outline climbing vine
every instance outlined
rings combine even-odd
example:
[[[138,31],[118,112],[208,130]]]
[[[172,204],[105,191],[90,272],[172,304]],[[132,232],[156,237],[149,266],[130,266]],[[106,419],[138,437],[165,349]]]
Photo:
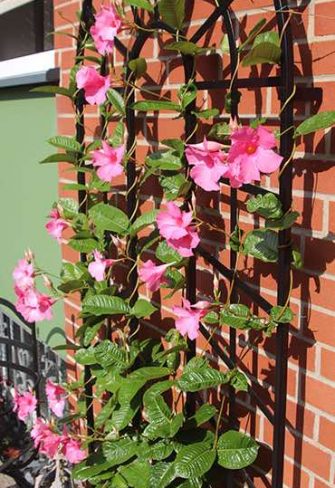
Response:
[[[202,220],[194,203],[197,186],[206,192],[219,192],[222,179],[233,188],[260,182],[265,174],[281,175],[294,156],[285,161],[278,151],[279,134],[269,130],[263,117],[243,126],[234,112],[243,99],[234,86],[236,70],[225,98],[225,122],[212,123],[204,139],[199,138],[199,120],[210,121],[221,114],[217,108],[205,109],[197,106],[197,90],[194,68],[186,83],[180,86],[176,100],[158,96],[138,83],[148,68],[145,58],[127,59],[122,73],[117,75],[112,63],[117,35],[124,29],[134,40],[140,31],[160,34],[160,23],[143,24],[142,16],[159,18],[169,29],[174,40],[164,48],[190,60],[208,51],[184,36],[185,0],[126,0],[105,5],[88,18],[81,16],[77,54],[68,87],[40,87],[40,91],[56,93],[73,101],[77,132],[75,137],[54,136],[48,142],[59,151],[45,159],[42,164],[64,162],[78,175],[78,183],[67,184],[67,189],[79,192],[79,199],[61,198],[53,205],[46,227],[47,232],[60,243],[66,238],[66,245],[81,255],[77,263],[64,262],[57,281],[38,265],[30,250],[18,264],[13,273],[18,310],[28,322],[51,320],[54,302],[79,293],[81,298],[80,324],[75,343],[65,345],[75,350],[75,361],[86,370],[76,383],[55,386],[50,380],[45,387],[52,419],[36,418],[31,434],[39,451],[54,460],[65,459],[74,465],[74,480],[88,480],[94,486],[149,488],[214,486],[220,469],[240,470],[255,462],[259,447],[256,441],[244,433],[225,429],[224,406],[226,388],[245,391],[251,388],[245,375],[237,369],[223,370],[214,367],[204,352],[190,358],[188,353],[203,326],[214,336],[226,325],[239,330],[257,330],[269,336],[294,317],[288,303],[271,308],[265,316],[258,316],[233,293],[243,255],[269,263],[278,261],[278,232],[292,227],[299,215],[293,208],[285,212],[278,197],[272,192],[262,192],[248,198],[245,210],[259,218],[259,228],[244,232],[238,224],[228,238],[227,246],[238,254],[224,298],[218,288],[211,295],[192,300],[185,296],[186,275],[200,242],[200,229],[212,225]],[[155,143],[159,149],[150,153],[143,163],[136,159],[136,139],[129,145],[129,115],[131,111],[144,112],[170,111],[178,117],[187,115],[192,122],[191,132],[176,139],[166,138]],[[261,19],[239,46],[237,67],[281,63],[281,37],[270,29],[266,19]],[[175,324],[161,339],[153,339],[143,332],[146,322],[155,323],[155,313],[160,311],[152,295],[163,288],[165,300],[182,290],[184,299],[170,311]],[[335,124],[335,112],[324,112],[290,128],[294,139]],[[85,105],[97,105],[100,111],[101,137],[92,141],[83,140]],[[140,207],[141,190],[150,177],[161,187],[164,197],[159,207],[143,212]],[[17,392],[14,401],[20,419],[29,422],[37,403],[33,392]],[[125,177],[129,180],[125,198],[133,200],[126,210],[112,199],[115,182]],[[292,249],[292,267],[302,267],[300,253]],[[77,397],[76,407],[66,413],[66,397]],[[217,52],[229,52],[229,40],[225,35]],[[72,428],[86,417],[85,428]],[[48,294],[39,290],[46,286]]]

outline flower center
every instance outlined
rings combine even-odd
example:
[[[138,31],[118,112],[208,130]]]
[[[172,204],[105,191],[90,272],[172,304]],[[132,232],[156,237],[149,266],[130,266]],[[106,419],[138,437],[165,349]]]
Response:
[[[258,147],[254,144],[252,143],[247,145],[246,150],[247,154],[252,155],[250,154],[254,154],[257,148]]]

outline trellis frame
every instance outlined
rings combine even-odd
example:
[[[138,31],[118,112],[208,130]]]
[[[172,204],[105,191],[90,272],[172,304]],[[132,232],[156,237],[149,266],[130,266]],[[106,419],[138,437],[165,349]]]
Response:
[[[290,209],[292,202],[292,165],[291,156],[293,148],[293,103],[294,85],[293,70],[294,66],[293,49],[293,41],[287,0],[273,0],[274,10],[281,42],[281,58],[279,75],[275,76],[254,78],[241,78],[237,76],[238,53],[233,24],[232,0],[219,0],[213,12],[188,41],[197,43],[221,16],[222,17],[228,38],[230,57],[230,79],[193,82],[199,90],[231,89],[232,97],[231,116],[238,117],[237,89],[241,88],[256,89],[264,87],[277,87],[281,104],[280,117],[280,153],[283,157],[282,170],[279,179],[279,191],[277,195],[281,202],[284,213]],[[283,484],[286,414],[287,372],[289,324],[280,324],[276,332],[274,407],[273,412],[251,387],[249,393],[258,407],[274,427],[273,443],[271,488],[282,488]],[[279,232],[277,305],[284,306],[287,302],[290,292],[291,254],[291,229],[286,229]],[[231,327],[229,335],[229,349],[227,354],[202,324],[199,331],[209,342],[215,353],[230,369],[236,366],[236,330]],[[230,230],[233,231],[237,222],[238,206],[238,197],[240,192],[254,195],[268,193],[267,189],[253,185],[243,185],[239,190],[230,188]],[[151,32],[140,30],[130,50],[116,38],[115,45],[127,64],[130,60],[138,58],[145,43],[151,37]],[[221,275],[231,281],[233,277],[237,254],[230,249],[230,267],[225,266],[199,245],[195,254],[201,256]],[[83,0],[82,14],[78,40],[77,56],[84,54],[84,33],[93,22],[93,13],[92,0]],[[127,164],[127,216],[132,217],[136,206],[136,170],[134,162],[130,161]],[[273,306],[246,282],[235,276],[233,294],[239,289],[251,298],[254,303],[267,313]],[[126,109],[127,141],[127,150],[132,149],[135,141],[135,111],[129,107],[134,101],[134,92],[130,92]],[[186,276],[186,296],[193,304],[196,300],[196,255],[189,260]],[[76,110],[77,114],[76,137],[78,142],[83,143],[85,136],[83,111],[85,102],[80,91],[76,98]],[[187,107],[184,115],[185,123],[185,135],[191,144],[197,141],[194,132],[196,118],[192,113],[195,107],[193,102]],[[145,29],[157,29],[174,34],[175,30],[161,21],[156,6],[152,22]],[[182,55],[186,83],[195,72],[194,56]],[[235,394],[231,389],[229,397],[229,419],[231,428],[235,426],[236,409]],[[90,431],[94,424],[93,408],[89,405],[87,420]],[[226,488],[234,488],[234,473],[228,476]],[[137,279],[136,269],[130,275],[130,287],[134,287]],[[132,8],[136,24],[143,26],[136,8]],[[79,201],[81,208],[85,201],[85,192],[79,191]],[[130,250],[130,257],[136,257],[135,246],[137,242],[133,241]],[[85,173],[78,173],[78,183],[85,184]],[[189,357],[195,355],[195,342],[189,344],[190,348]],[[250,476],[246,472],[246,482],[249,487],[255,486]],[[92,392],[91,382],[86,382],[87,393],[90,398]],[[131,70],[127,67],[126,78],[131,77]],[[102,73],[106,73],[106,63],[102,63]],[[90,372],[86,371],[86,379],[90,379]],[[228,181],[222,179],[222,185],[227,185]],[[81,259],[85,261],[85,255],[81,255]],[[101,127],[105,126],[104,119]]]

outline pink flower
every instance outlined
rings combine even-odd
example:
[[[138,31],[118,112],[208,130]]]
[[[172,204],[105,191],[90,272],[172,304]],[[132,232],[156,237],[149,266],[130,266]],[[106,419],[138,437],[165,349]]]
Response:
[[[98,52],[103,55],[113,52],[114,42],[114,38],[119,31],[122,24],[121,20],[113,6],[110,7],[102,7],[100,11],[95,16],[95,25],[91,26],[90,32],[93,38],[96,47]]]
[[[124,156],[125,151],[125,147],[124,145],[114,148],[109,145],[106,141],[102,141],[102,149],[92,151],[92,162],[93,166],[98,168],[97,170],[97,174],[101,180],[107,182],[111,182],[113,177],[120,176],[123,172],[123,167],[121,163]]]
[[[12,275],[15,283],[15,288],[22,291],[26,290],[34,286],[34,269],[32,264],[25,259],[20,259],[18,263],[14,270]]]
[[[283,158],[272,150],[276,145],[276,141],[274,135],[264,127],[258,126],[256,130],[250,127],[243,127],[236,130],[232,133],[231,138],[232,143],[228,153],[229,168],[226,175],[230,180],[232,187],[239,187],[244,184],[250,183],[254,181],[260,181],[260,173],[271,173],[279,168]]]
[[[52,310],[51,308],[54,302],[52,298],[47,295],[39,293],[36,289],[32,288],[21,293],[19,289],[18,299],[16,304],[16,308],[28,322],[35,322],[52,319]]]
[[[33,428],[30,433],[31,436],[34,440],[34,447],[38,448],[39,452],[46,455],[50,458],[54,458],[58,451],[60,447],[63,440],[63,436],[59,435],[52,430],[49,425],[42,418],[37,418]]]
[[[142,266],[139,270],[139,277],[147,286],[149,290],[153,292],[157,291],[160,287],[162,283],[166,282],[166,280],[163,276],[166,270],[169,266],[169,264],[165,264],[156,266],[153,261],[149,260],[142,264]]]
[[[157,224],[161,235],[166,239],[169,246],[176,250],[181,256],[186,257],[192,256],[193,252],[192,249],[196,248],[200,241],[200,240],[195,229],[190,225],[192,221],[192,212],[183,212],[177,205],[170,201],[167,205],[167,210],[159,212],[157,216]]]
[[[69,224],[62,218],[61,217],[59,211],[55,208],[53,209],[52,209],[49,215],[50,219],[45,226],[50,236],[51,236],[59,242],[61,241],[62,234],[63,230],[64,230],[69,227]]]
[[[61,385],[53,383],[50,379],[47,380],[46,389],[45,387],[49,406],[51,410],[57,417],[62,418],[65,406],[66,395],[66,391]]]
[[[87,456],[84,450],[81,449],[81,445],[80,444],[77,440],[69,438],[67,438],[64,443],[63,452],[66,459],[72,464],[76,464],[82,461]]]
[[[37,400],[35,396],[30,392],[26,392],[21,395],[15,390],[14,399],[14,406],[13,411],[17,413],[18,417],[21,421],[25,421],[29,415],[31,415],[35,410],[37,404]]]
[[[191,305],[189,301],[183,298],[182,301],[182,307],[174,306],[172,310],[173,312],[178,318],[175,320],[176,328],[183,336],[187,335],[189,339],[193,340],[197,338],[199,334],[199,323],[202,318],[207,314],[206,310],[210,304],[204,301],[198,302],[197,304]]]
[[[197,185],[206,191],[212,191],[219,190],[220,188],[218,183],[221,177],[224,176],[228,169],[228,165],[226,163],[226,154],[222,153],[223,146],[217,142],[209,141],[208,142],[205,137],[203,142],[198,144],[188,145],[185,151],[185,153],[188,163],[193,166],[190,173],[191,177]]]
[[[112,259],[108,259],[104,258],[102,254],[97,250],[95,250],[94,252],[93,250],[94,261],[91,262],[88,266],[88,271],[92,277],[96,279],[96,281],[103,281],[105,278],[105,274],[106,268],[110,267],[110,266],[116,261]]]
[[[99,105],[104,103],[106,99],[106,93],[110,87],[110,83],[109,76],[101,76],[96,70],[96,69],[90,66],[84,66],[76,73],[76,79],[77,85],[79,89],[84,89],[85,98],[88,104],[92,105],[96,104]]]

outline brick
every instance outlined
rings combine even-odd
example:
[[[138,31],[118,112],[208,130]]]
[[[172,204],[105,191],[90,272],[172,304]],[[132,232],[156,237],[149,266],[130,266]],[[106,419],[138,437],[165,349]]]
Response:
[[[324,3],[320,3],[315,5],[315,20],[314,27],[315,35],[318,36],[332,35],[335,33],[334,24],[334,19],[330,16],[330,12],[334,12],[335,8],[335,2],[328,2]]]
[[[311,405],[319,409],[332,415],[335,415],[335,389],[327,384],[321,382],[321,381],[314,378],[306,377],[306,387],[305,398],[301,398],[302,401],[305,401]]]
[[[335,351],[331,351],[326,349],[321,348],[321,375],[326,378],[332,381],[335,381]]]
[[[320,418],[319,437],[319,443],[328,448],[334,451],[335,451],[335,422],[331,421],[330,421],[326,418],[321,416]]]

